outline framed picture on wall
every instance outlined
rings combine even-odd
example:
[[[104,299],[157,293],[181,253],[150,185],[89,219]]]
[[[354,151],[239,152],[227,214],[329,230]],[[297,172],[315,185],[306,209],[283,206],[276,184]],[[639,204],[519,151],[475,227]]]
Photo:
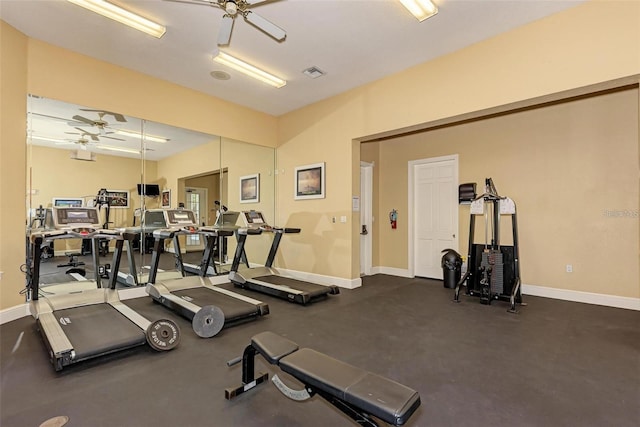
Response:
[[[259,188],[260,190],[259,174],[253,174],[240,177],[240,203],[255,203],[259,202]]]
[[[295,191],[294,196],[295,200],[313,199],[324,198],[325,196],[325,163],[316,163],[295,168]]]
[[[161,196],[161,207],[164,208],[170,208],[171,204],[171,190],[169,189],[167,190],[163,190]]]
[[[104,195],[110,207],[115,208],[129,208],[129,192],[124,190],[106,190]]]

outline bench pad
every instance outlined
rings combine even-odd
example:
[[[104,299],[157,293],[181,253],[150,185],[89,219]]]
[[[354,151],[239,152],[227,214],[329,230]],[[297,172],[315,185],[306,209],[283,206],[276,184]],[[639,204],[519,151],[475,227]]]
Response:
[[[279,359],[279,366],[284,371],[312,387],[330,394],[360,409],[365,412],[393,425],[403,425],[420,404],[420,398],[418,392],[394,381],[353,366],[311,349],[303,348]]]
[[[280,359],[298,350],[298,345],[294,342],[274,333],[269,331],[265,331],[252,337],[251,344],[270,364],[277,364]]]

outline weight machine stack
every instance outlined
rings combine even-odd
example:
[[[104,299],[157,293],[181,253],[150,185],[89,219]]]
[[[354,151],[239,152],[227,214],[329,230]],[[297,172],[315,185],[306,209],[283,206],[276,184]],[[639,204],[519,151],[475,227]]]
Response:
[[[486,178],[484,194],[474,198],[471,204],[467,271],[457,284],[454,293],[454,302],[460,302],[460,289],[466,281],[466,294],[472,296],[478,296],[482,304],[489,304],[494,300],[510,301],[509,313],[517,313],[516,304],[525,305],[522,301],[520,272],[516,206],[512,199],[500,196],[497,191],[491,178]],[[500,245],[500,215],[510,215],[512,224],[513,246]],[[485,244],[474,243],[475,217],[483,213],[485,220]],[[491,239],[490,244],[488,236],[489,225],[491,225]]]

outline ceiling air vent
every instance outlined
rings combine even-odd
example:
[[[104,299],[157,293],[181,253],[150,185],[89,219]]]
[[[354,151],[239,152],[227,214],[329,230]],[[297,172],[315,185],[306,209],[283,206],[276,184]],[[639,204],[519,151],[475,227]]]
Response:
[[[326,74],[325,72],[314,66],[313,66],[309,68],[308,68],[303,71],[303,74],[313,79],[320,77]]]

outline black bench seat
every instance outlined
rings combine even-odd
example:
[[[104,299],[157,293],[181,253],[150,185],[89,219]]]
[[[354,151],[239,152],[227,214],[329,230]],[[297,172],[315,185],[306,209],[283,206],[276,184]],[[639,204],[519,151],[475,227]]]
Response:
[[[368,417],[373,416],[391,425],[403,425],[421,404],[418,392],[392,380],[351,365],[311,349],[305,348],[299,349],[297,344],[292,341],[271,332],[263,332],[253,337],[243,356],[243,370],[250,368],[253,372],[253,360],[249,364],[245,359],[259,353],[270,363],[277,365],[284,371],[303,383],[308,391],[318,394],[360,423],[365,422],[369,425],[378,425]],[[246,376],[244,371],[242,392],[247,391],[246,387],[256,381],[252,375]],[[227,389],[227,399],[237,395]],[[264,381],[265,377],[250,388]]]

